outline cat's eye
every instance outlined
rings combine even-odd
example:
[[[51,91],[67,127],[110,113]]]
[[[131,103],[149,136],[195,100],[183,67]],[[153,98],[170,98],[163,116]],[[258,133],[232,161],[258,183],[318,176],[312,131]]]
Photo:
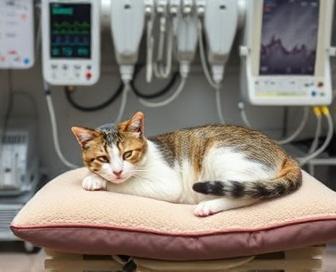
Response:
[[[132,155],[133,151],[128,151],[123,154],[123,158],[124,160],[129,159]]]
[[[108,160],[107,156],[98,156],[96,159],[101,162],[104,163],[105,163],[109,162],[109,158]]]

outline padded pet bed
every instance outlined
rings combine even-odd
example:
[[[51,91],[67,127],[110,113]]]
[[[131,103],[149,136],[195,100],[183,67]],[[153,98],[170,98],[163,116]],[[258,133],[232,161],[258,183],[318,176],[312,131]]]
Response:
[[[32,198],[13,220],[11,228],[17,236],[34,244],[57,251],[99,255],[115,255],[120,254],[138,257],[162,260],[209,260],[252,255],[304,247],[336,240],[336,194],[308,174],[303,171],[304,185],[296,192],[286,197],[235,210],[227,211],[205,218],[198,218],[193,215],[194,206],[169,203],[135,196],[124,195],[103,191],[89,192],[81,189],[81,180],[87,173],[86,169],[82,168],[64,173],[50,182]]]

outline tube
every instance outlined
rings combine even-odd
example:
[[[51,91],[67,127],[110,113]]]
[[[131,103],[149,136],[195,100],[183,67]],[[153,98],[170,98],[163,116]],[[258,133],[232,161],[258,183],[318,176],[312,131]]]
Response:
[[[57,121],[56,117],[53,103],[51,93],[46,82],[44,82],[44,88],[46,100],[48,108],[49,116],[51,124],[52,130],[52,134],[54,146],[56,153],[59,158],[64,165],[72,169],[78,168],[80,167],[68,161],[63,154],[63,153],[60,147],[59,139],[58,134]]]
[[[165,106],[169,104],[175,100],[182,92],[185,86],[186,82],[186,78],[184,78],[182,77],[179,85],[173,95],[166,99],[162,101],[158,102],[150,102],[143,99],[139,99],[139,102],[144,106],[153,108]]]
[[[323,107],[324,111],[324,116],[326,117],[328,126],[328,130],[326,138],[324,142],[321,147],[316,150],[312,153],[304,157],[298,159],[301,166],[305,165],[307,163],[318,156],[327,148],[331,141],[334,133],[334,127],[332,118],[327,107]]]

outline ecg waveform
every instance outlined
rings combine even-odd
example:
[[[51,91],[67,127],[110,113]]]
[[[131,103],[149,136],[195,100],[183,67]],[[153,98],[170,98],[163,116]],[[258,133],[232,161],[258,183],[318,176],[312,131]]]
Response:
[[[304,44],[299,44],[290,49],[285,47],[280,39],[273,37],[272,38],[269,44],[263,44],[261,48],[262,67],[261,68],[263,73],[265,74],[277,72],[286,73],[290,74],[293,73],[301,74],[312,73],[314,72],[314,66],[316,51],[310,49]]]
[[[52,25],[52,33],[58,35],[69,35],[69,34],[73,35],[82,34],[82,35],[89,34],[91,26],[90,25],[88,22],[80,22],[76,21],[72,23],[68,22],[64,21],[66,22],[57,23],[59,22],[54,22]]]

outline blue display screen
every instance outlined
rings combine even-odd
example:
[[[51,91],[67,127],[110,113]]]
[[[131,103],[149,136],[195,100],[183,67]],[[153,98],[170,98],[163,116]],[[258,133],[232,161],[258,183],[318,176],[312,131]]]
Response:
[[[320,4],[318,0],[264,0],[263,11],[261,42],[260,67],[259,75],[314,75],[315,71],[317,40],[318,31],[319,9]]]
[[[50,54],[51,58],[78,58],[87,59],[91,58],[91,4],[74,4],[50,3],[49,7],[50,9]]]

